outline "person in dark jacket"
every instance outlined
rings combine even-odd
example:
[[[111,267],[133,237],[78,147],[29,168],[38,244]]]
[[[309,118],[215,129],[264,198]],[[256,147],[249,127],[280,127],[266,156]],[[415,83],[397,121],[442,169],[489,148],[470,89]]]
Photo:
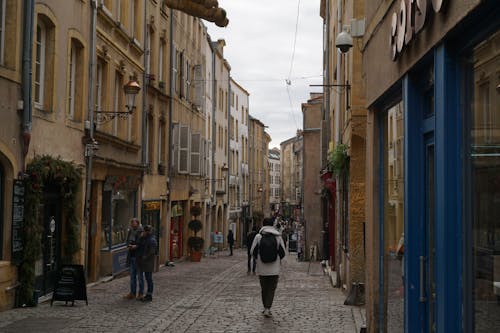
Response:
[[[248,255],[247,262],[247,274],[249,274],[252,272],[255,276],[256,268],[256,259],[252,254],[250,250],[254,239],[257,234],[257,230],[256,226],[253,226],[251,231],[247,233],[247,238],[246,242],[247,246],[247,257]]]
[[[229,229],[227,237],[227,241],[229,246],[230,252],[229,256],[230,255],[231,256],[233,255],[234,237],[233,231],[230,229]]]
[[[152,227],[148,225],[149,226],[144,226],[144,230],[138,242],[137,255],[137,261],[138,271],[143,272],[146,280],[147,286],[147,290],[146,295],[142,299],[142,301],[152,301],[153,285],[152,273],[154,269],[156,250],[157,246],[157,242],[152,232]]]
[[[123,297],[126,299],[131,299],[135,298],[140,299],[143,297],[144,289],[144,281],[142,273],[137,270],[136,260],[137,244],[139,238],[143,230],[137,218],[132,218],[130,222],[130,227],[128,231],[126,242],[127,247],[128,251],[127,256],[127,263],[129,267],[130,279],[130,292]],[[136,296],[137,288],[137,281],[139,286],[139,292]]]

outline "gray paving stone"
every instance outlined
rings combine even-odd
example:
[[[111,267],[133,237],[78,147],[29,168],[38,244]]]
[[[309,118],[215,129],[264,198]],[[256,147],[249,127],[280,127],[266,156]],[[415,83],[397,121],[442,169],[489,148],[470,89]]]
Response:
[[[201,263],[179,262],[173,267],[162,267],[159,272],[154,273],[155,291],[152,303],[144,303],[133,300],[124,300],[121,296],[127,293],[128,277],[94,285],[88,289],[89,306],[79,300],[73,307],[55,303],[52,308],[48,302],[34,308],[16,309],[0,313],[0,332],[133,332],[171,332],[210,333],[275,332],[279,333],[312,332],[357,332],[354,318],[359,308],[343,305],[346,296],[339,290],[332,288],[327,276],[323,276],[318,263],[298,262],[293,254],[285,258],[272,310],[273,318],[265,318],[262,313],[258,276],[246,275],[246,250],[236,250],[234,257],[221,254],[213,258],[203,258]]]

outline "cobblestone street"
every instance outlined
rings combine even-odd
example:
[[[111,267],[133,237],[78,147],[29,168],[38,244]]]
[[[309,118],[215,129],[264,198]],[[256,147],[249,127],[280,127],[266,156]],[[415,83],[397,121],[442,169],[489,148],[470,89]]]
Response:
[[[0,313],[0,332],[122,332],[254,332],[359,332],[356,323],[361,312],[359,308],[343,305],[345,297],[340,290],[331,287],[328,277],[323,274],[319,263],[298,262],[294,253],[285,258],[273,307],[273,318],[265,318],[261,313],[262,309],[258,277],[246,274],[246,250],[236,250],[233,257],[224,252],[212,257],[202,259],[201,263],[179,262],[173,267],[163,267],[153,275],[155,284],[153,303],[144,303],[133,300],[125,300],[121,297],[128,291],[128,276],[108,282],[96,284],[88,289],[89,306],[83,301],[77,301],[73,307],[57,302],[51,307],[48,301],[33,308],[16,309]]]

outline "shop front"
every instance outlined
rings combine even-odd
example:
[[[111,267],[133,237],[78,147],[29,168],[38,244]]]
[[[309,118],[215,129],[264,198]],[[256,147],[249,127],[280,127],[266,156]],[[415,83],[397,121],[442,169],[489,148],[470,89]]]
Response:
[[[368,199],[367,280],[369,285],[367,305],[367,321],[370,332],[491,332],[500,330],[500,219],[500,74],[500,8],[497,1],[473,1],[466,5],[461,1],[431,1],[426,8],[403,0],[389,10],[397,14],[395,20],[382,20],[380,32],[388,32],[392,42],[391,48],[379,56],[376,64],[366,59],[377,47],[368,47],[364,55],[368,87],[380,69],[387,72],[386,78],[378,78],[381,89],[375,87],[367,93],[370,107],[368,132],[373,145],[367,149],[367,157],[375,166],[367,175]],[[387,77],[398,77],[393,83]],[[380,37],[373,37],[372,44]]]
[[[170,260],[180,259],[183,255],[183,239],[184,211],[183,206],[181,201],[172,202],[171,218],[170,227],[170,239],[169,250]]]
[[[119,274],[127,269],[127,253],[126,240],[131,218],[136,217],[138,213],[137,202],[137,195],[140,178],[137,176],[107,176],[103,184],[102,193],[101,228],[101,235],[100,272],[102,276]]]

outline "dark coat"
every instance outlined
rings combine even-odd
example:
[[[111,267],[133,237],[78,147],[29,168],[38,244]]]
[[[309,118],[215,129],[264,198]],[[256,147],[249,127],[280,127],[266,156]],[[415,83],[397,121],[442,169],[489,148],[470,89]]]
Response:
[[[227,239],[228,244],[233,245],[234,243],[234,236],[232,231],[231,230],[228,232]]]
[[[136,255],[137,259],[137,267],[140,271],[145,272],[154,272],[155,256],[156,252],[157,242],[155,238],[152,234],[148,234],[139,238],[138,242],[138,246]]]

